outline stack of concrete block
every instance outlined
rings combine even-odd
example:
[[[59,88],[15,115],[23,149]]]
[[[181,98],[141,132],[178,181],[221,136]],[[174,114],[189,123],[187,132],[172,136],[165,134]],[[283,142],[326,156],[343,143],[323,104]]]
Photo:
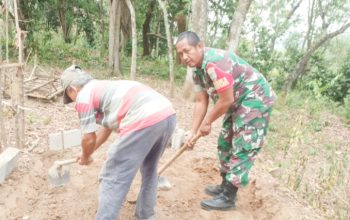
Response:
[[[81,145],[81,133],[80,129],[72,129],[74,130],[63,131],[55,133],[49,134],[49,146],[51,150],[63,150],[61,149],[76,147]]]
[[[6,178],[12,171],[16,166],[17,161],[21,154],[21,152],[19,149],[11,147],[9,147],[5,149],[5,151],[0,154],[0,183],[4,182]]]

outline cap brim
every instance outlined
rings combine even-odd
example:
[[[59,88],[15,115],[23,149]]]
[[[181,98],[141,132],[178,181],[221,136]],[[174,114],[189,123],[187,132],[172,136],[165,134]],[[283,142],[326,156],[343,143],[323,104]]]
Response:
[[[72,102],[73,102],[70,97],[66,94],[66,91],[64,91],[63,98],[63,102],[64,104],[68,104]]]

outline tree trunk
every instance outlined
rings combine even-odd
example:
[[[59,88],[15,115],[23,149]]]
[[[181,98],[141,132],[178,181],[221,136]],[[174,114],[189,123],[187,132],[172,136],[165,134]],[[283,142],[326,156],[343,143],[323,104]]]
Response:
[[[230,28],[230,34],[227,47],[228,47],[229,51],[237,51],[239,43],[239,38],[241,33],[241,29],[246,18],[249,8],[251,4],[252,0],[239,0],[238,3],[237,7],[233,16],[233,17]]]
[[[156,29],[156,33],[157,35],[160,34],[160,26],[161,18],[160,14],[162,14],[162,12],[160,12],[158,16]],[[159,55],[159,43],[160,39],[158,38],[156,38],[155,53],[155,57],[158,57]]]
[[[109,33],[108,54],[108,65],[110,66],[112,71],[110,72],[114,72],[114,49],[116,30],[116,15],[117,5],[119,0],[111,0],[110,10],[109,25]]]
[[[178,31],[179,34],[185,31],[186,29],[186,16],[182,14],[177,14],[179,15],[176,15],[175,19],[177,23]],[[176,64],[181,64],[181,60],[179,56],[178,55],[177,53],[176,56]]]
[[[143,38],[143,56],[149,56],[150,54],[150,47],[149,36],[147,35],[150,31],[150,25],[153,15],[154,8],[155,4],[155,1],[153,0],[148,0],[148,7],[145,20],[143,24],[143,32],[142,30]]]
[[[193,0],[192,3],[191,7],[192,11],[191,18],[191,24],[190,24],[192,31],[196,32],[199,37],[205,45],[207,32],[208,8],[208,1],[206,0]],[[183,88],[184,93],[183,94],[186,99],[189,97],[191,98],[189,98],[192,102],[194,99],[194,95],[192,91],[193,85],[193,72],[192,68],[188,67],[187,66],[186,78],[184,83]],[[190,95],[187,94],[192,94]]]
[[[120,1],[118,1],[117,6],[116,14],[115,19],[115,31],[113,55],[114,60],[113,65],[113,73],[119,76],[119,75],[123,75],[122,74],[120,63],[120,54],[121,46],[120,42],[121,32],[121,6]]]
[[[307,66],[309,60],[313,53],[327,42],[333,38],[341,34],[347,30],[350,26],[350,22],[338,29],[338,30],[328,34],[319,40],[319,41],[312,45],[310,47],[303,56],[299,62],[296,69],[295,73],[290,75],[288,79],[285,87],[286,91],[289,91],[294,88],[296,84],[298,79],[303,75]]]
[[[205,43],[206,41],[207,28],[207,24],[208,14],[207,16],[208,8],[208,1],[206,0],[192,0],[192,7],[191,24],[192,30],[197,33],[201,40],[201,41]]]
[[[302,49],[304,50],[305,46],[306,47],[305,51],[309,50],[309,49],[311,45],[314,26],[314,20],[315,22],[314,16],[315,4],[315,0],[312,0],[311,5],[309,0],[308,18],[308,26],[307,33],[303,42]]]
[[[66,11],[68,7],[64,7],[66,6],[65,3],[66,3],[65,0],[58,0],[57,4],[59,17],[61,28],[62,28],[63,36],[65,43],[70,43],[71,41],[70,35],[71,25],[67,20],[65,16],[66,16]]]
[[[104,42],[106,34],[106,24],[104,18],[105,14],[104,13],[104,1],[101,0],[99,6],[99,15],[100,25],[101,37],[102,41]],[[103,43],[102,42],[100,50],[102,54],[103,53],[105,52],[106,45]]]
[[[163,12],[164,22],[166,32],[168,49],[169,63],[169,67],[170,85],[170,96],[173,97],[174,95],[174,73],[173,68],[174,70],[173,56],[172,39],[168,21],[168,15],[165,3],[162,0],[158,0],[160,6]]]
[[[8,16],[9,18],[9,11],[7,3],[6,6],[6,10],[5,21],[6,19],[5,24],[6,40],[6,62],[9,63],[9,21]]]
[[[135,80],[136,74],[136,70],[137,52],[137,41],[136,24],[134,8],[130,0],[125,0],[126,3],[128,7],[131,16],[131,20],[132,38],[132,52],[131,63],[130,76],[131,80]]]

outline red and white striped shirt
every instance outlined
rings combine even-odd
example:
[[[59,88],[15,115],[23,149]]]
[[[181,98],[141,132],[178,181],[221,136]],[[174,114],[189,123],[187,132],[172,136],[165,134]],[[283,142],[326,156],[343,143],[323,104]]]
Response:
[[[135,81],[122,80],[118,81],[98,80],[90,80],[79,92],[77,96],[75,108],[79,115],[82,133],[88,133],[95,132],[98,128],[97,124],[98,124],[111,129],[123,135],[135,131],[151,126],[176,113],[169,100],[151,88]]]

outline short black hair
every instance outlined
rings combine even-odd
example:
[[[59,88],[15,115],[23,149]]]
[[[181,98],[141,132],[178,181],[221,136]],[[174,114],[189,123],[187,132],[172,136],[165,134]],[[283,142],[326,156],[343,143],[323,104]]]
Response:
[[[191,31],[186,31],[181,33],[180,33],[177,39],[176,44],[177,44],[182,41],[182,40],[187,39],[188,43],[192,46],[197,46],[200,41],[200,39],[196,33]]]

